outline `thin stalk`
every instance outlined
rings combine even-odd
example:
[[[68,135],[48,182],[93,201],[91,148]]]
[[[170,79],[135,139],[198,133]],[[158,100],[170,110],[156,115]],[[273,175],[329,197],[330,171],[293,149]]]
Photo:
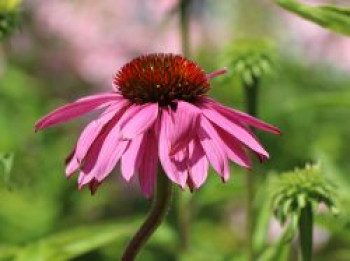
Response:
[[[254,171],[248,171],[246,177],[246,191],[247,195],[246,212],[246,227],[247,249],[247,261],[254,261],[253,237],[254,229],[254,206],[255,188]],[[258,113],[257,109],[258,107],[258,95],[259,81],[257,78],[253,78],[252,84],[244,84],[246,96],[247,112],[252,116],[256,117]]]
[[[182,49],[182,54],[186,57],[188,57],[190,53],[190,35],[189,31],[190,23],[190,12],[189,7],[192,0],[180,0],[179,4],[180,24],[181,43]]]
[[[314,220],[313,214],[312,207],[310,203],[308,203],[305,208],[302,209],[300,214],[298,226],[299,226],[299,234],[301,258],[302,261],[312,261],[312,257],[313,235],[313,218]]]
[[[184,253],[188,249],[190,234],[191,212],[191,208],[189,205],[191,202],[186,199],[184,195],[179,191],[176,195],[177,203],[177,214],[179,230],[180,242],[180,249],[179,253]],[[183,56],[188,57],[190,56],[190,35],[189,31],[190,27],[190,11],[189,7],[192,0],[179,0],[179,19],[180,23],[179,25],[180,29],[182,52]]]
[[[157,185],[156,192],[153,199],[153,205],[150,211],[148,216],[142,225],[132,239],[128,245],[125,251],[121,260],[124,261],[134,261],[139,252],[159,226],[165,217],[169,209],[171,203],[172,193],[172,185],[170,180],[168,179],[163,171],[158,174],[157,181]]]

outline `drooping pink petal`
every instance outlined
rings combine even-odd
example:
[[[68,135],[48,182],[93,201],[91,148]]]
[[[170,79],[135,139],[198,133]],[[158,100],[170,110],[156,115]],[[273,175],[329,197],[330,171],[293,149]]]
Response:
[[[257,152],[253,151],[254,155],[255,153],[258,158],[260,162],[263,162],[269,159],[270,156],[268,152],[267,156],[266,154],[261,154]],[[254,139],[258,141],[259,140],[253,131],[249,129],[246,130],[251,134],[251,135]]]
[[[182,180],[185,180],[185,184],[188,179],[188,174],[189,174],[187,161],[188,159],[188,146],[187,146],[175,153],[171,158],[171,160],[174,166],[176,172],[179,177],[181,177]],[[182,187],[183,189],[185,185],[184,185]]]
[[[102,149],[105,144],[107,138],[115,127],[121,115],[116,114],[116,116],[106,124],[92,144],[88,150],[81,165],[81,171],[78,180],[79,188],[86,186],[91,180],[95,179],[97,180],[99,172],[99,164],[101,163],[101,159],[104,160],[109,160],[105,158],[101,153]]]
[[[66,170],[65,170],[67,179],[68,178],[70,178],[75,171],[79,168],[80,164],[76,159],[75,157],[76,149],[76,145],[74,148],[65,160]]]
[[[173,162],[170,156],[170,140],[172,136],[172,132],[174,129],[174,124],[168,109],[162,109],[161,118],[158,122],[159,128],[158,132],[159,152],[159,158],[163,168],[169,179],[178,184],[183,188],[185,187],[187,177],[182,176],[177,172]]]
[[[145,133],[144,137],[144,141],[143,148],[144,146],[143,155],[140,162],[139,173],[139,181],[142,193],[148,198],[151,198],[153,194],[157,176],[158,154],[158,149],[157,140],[153,132],[148,132],[150,133]]]
[[[281,132],[278,128],[274,126],[264,122],[250,115],[232,108],[229,108],[218,103],[208,98],[203,98],[212,108],[220,113],[230,120],[235,121],[242,122],[258,129],[269,132],[275,134],[281,134]]]
[[[129,145],[125,152],[124,153],[121,160],[121,169],[122,175],[126,181],[130,181],[130,180],[136,171],[139,167],[140,166],[141,158],[144,154],[145,146],[143,146],[144,140],[144,134],[140,134],[140,135],[131,140]]]
[[[108,136],[103,146],[102,146],[98,161],[96,165],[96,170],[95,168],[96,173],[95,176],[97,180],[101,182],[104,179],[110,174],[120,159],[128,145],[130,141],[116,141],[113,139],[109,139],[110,136]],[[106,143],[111,141],[111,145],[107,145]]]
[[[82,161],[86,154],[92,143],[100,133],[103,127],[111,120],[119,114],[123,113],[129,103],[128,101],[124,100],[117,104],[112,106],[105,111],[99,118],[91,122],[84,130],[80,136],[77,143],[76,156],[79,161]]]
[[[80,166],[80,162],[78,162],[78,161],[74,156],[69,162],[68,161],[65,169],[66,177],[68,178],[72,177],[73,174],[78,170]]]
[[[251,134],[244,126],[240,125],[235,122],[231,121],[218,112],[212,109],[205,106],[202,109],[202,111],[206,118],[207,118],[216,125],[235,137],[238,140],[247,146],[254,151],[258,153],[267,157],[268,157],[268,153],[258,141]]]
[[[145,131],[151,127],[154,123],[158,116],[158,112],[159,108],[157,103],[149,103],[151,104],[146,104],[138,106],[140,107],[138,111],[127,121],[121,124],[121,138],[124,139],[132,139]]]
[[[200,121],[201,125],[198,129],[197,133],[200,143],[202,146],[208,159],[213,167],[221,176],[226,181],[229,177],[229,168],[228,164],[227,157],[223,148],[221,139],[214,128],[211,124],[206,118],[202,116]]]
[[[96,174],[97,173],[92,171],[95,169],[99,159],[100,155],[101,149],[108,135],[114,126],[111,121],[106,127],[94,141],[86,154],[82,163],[82,173],[86,175],[91,174],[94,178]]]
[[[109,105],[109,102],[117,102],[121,99],[119,94],[115,93],[110,93],[106,94],[102,94],[89,96],[78,100],[74,102],[61,107],[48,114],[39,120],[35,125],[35,129],[36,131],[44,129],[62,123],[66,122],[83,115],[96,109]]]
[[[218,127],[217,126],[216,130],[223,141],[223,145],[229,159],[239,165],[246,168],[251,168],[252,163],[250,158],[247,154],[242,144],[236,139],[231,135],[222,129]]]
[[[136,104],[132,104],[123,114],[120,119],[118,123],[119,128],[119,132],[134,116],[135,115],[141,110],[141,106]],[[119,136],[121,135],[120,133]]]
[[[193,184],[197,189],[201,187],[205,181],[208,175],[209,163],[204,151],[198,139],[199,138],[194,138],[189,144],[188,169],[189,167],[189,178]]]
[[[78,182],[78,186],[79,190],[81,190],[93,180],[95,179],[93,175],[93,173],[87,174],[83,172],[81,172],[79,173]]]
[[[171,114],[174,122],[172,134],[170,138],[170,146],[171,148],[170,155],[173,155],[184,147],[187,146],[189,141],[195,136],[196,130],[201,112],[197,107],[187,102],[182,101],[178,101],[176,111]]]
[[[84,130],[80,136],[77,145],[76,155],[77,159],[81,161],[85,156],[86,153],[90,147],[92,143],[100,133],[103,127],[111,120],[119,114],[123,112],[126,107],[129,103],[125,99],[117,104],[107,109],[98,119],[91,122]]]
[[[96,192],[98,188],[101,183],[97,180],[94,178],[92,174],[87,175],[83,173],[80,173],[78,180],[79,188],[79,190],[81,190],[88,185],[92,195],[94,195]]]
[[[98,119],[93,121],[89,124],[87,126],[79,137],[75,151],[68,163],[66,167],[66,174],[69,178],[73,173],[77,171],[91,146],[96,139],[100,135],[104,128],[107,128],[107,124],[114,120],[113,126],[116,122],[120,115],[125,109],[125,107],[130,103],[124,100],[116,104],[109,107]],[[110,125],[109,130],[112,129]],[[106,135],[103,136],[105,139]]]

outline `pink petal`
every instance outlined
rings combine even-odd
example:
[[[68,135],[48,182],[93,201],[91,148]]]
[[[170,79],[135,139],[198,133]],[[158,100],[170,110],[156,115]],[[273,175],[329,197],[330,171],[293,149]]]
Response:
[[[234,137],[223,130],[219,128],[216,128],[216,130],[220,136],[223,142],[224,148],[229,159],[231,160],[242,167],[251,168],[252,163],[250,158],[247,154],[242,144],[236,139]]]
[[[76,145],[74,148],[66,159],[65,161],[66,169],[66,177],[69,178],[73,175],[75,171],[77,171],[80,166],[80,163],[76,160],[75,156],[76,150]]]
[[[242,122],[249,125],[261,130],[269,132],[275,134],[281,134],[281,131],[276,127],[272,125],[266,123],[250,115],[245,113],[219,104],[213,100],[206,98],[204,98],[210,105],[212,108],[219,112],[230,120],[241,122]]]
[[[121,169],[122,175],[126,181],[130,181],[135,172],[139,167],[141,160],[142,155],[143,157],[143,152],[146,148],[141,144],[146,142],[142,141],[144,140],[144,134],[141,134],[132,140],[131,140],[129,145],[122,157],[121,162]]]
[[[87,175],[81,172],[78,180],[79,186],[79,190],[81,190],[86,186],[88,185],[92,195],[94,195],[96,192],[98,188],[101,183],[97,180],[91,175]]]
[[[224,180],[227,180],[229,177],[229,169],[227,159],[222,143],[221,139],[214,128],[211,124],[205,117],[201,117],[201,125],[197,132],[198,137],[201,144],[204,150],[206,155],[214,169],[221,175]]]
[[[197,189],[200,188],[205,181],[207,177],[209,167],[209,163],[204,151],[198,139],[199,138],[196,138],[190,142],[189,147],[188,167],[191,181]]]
[[[116,125],[119,118],[119,116],[116,116],[110,121],[106,124],[102,131],[93,142],[85,155],[83,163],[81,167],[82,171],[80,172],[78,181],[79,189],[81,189],[92,182],[95,184],[98,184],[94,181],[101,182],[97,178],[99,174],[98,169],[99,171],[99,165],[101,161],[101,151],[104,144],[108,136]],[[93,186],[93,188],[97,189],[97,186]],[[102,160],[106,159],[102,157]],[[92,188],[90,185],[90,189]]]
[[[88,174],[81,172],[80,172],[78,180],[79,190],[83,189],[86,185],[88,185],[93,179],[94,181],[94,178],[93,173]]]
[[[138,111],[127,121],[122,124],[121,129],[121,138],[124,139],[131,139],[137,136],[150,128],[154,123],[158,116],[158,104],[154,103],[149,104],[141,105],[140,104]]]
[[[121,122],[126,120],[126,115],[130,116],[135,114],[139,109],[140,105],[133,105],[128,107],[121,117],[117,119],[118,123],[114,125],[103,142],[101,149],[98,156],[97,162],[91,172],[95,173],[94,175],[98,181],[102,181],[104,179],[109,175],[120,159],[125,151],[127,147],[130,142],[129,140],[120,140],[120,128]]]
[[[225,67],[221,69],[210,73],[206,75],[206,78],[209,80],[223,74],[227,73],[228,69]]]
[[[238,124],[232,121],[231,121],[219,113],[210,108],[204,107],[202,109],[203,114],[212,122],[233,136],[247,146],[258,153],[267,157],[268,157],[268,153],[249,131],[245,127]]]
[[[40,119],[35,125],[35,130],[37,131],[43,129],[62,123],[66,122],[75,118],[83,115],[94,110],[108,105],[110,101],[116,102],[121,99],[119,94],[115,93],[109,93],[107,94],[101,94],[89,96],[78,100],[74,102],[61,107],[57,109]]]
[[[101,166],[113,158],[113,151],[109,152],[109,154],[105,153],[106,149],[106,142],[108,145],[108,139],[113,135],[112,131],[116,129],[116,126],[119,119],[120,115],[116,115],[111,121],[107,123],[103,129],[94,141],[85,156],[83,162],[82,167],[82,171],[80,175],[80,179],[78,180],[80,187],[84,186],[88,183],[93,179],[97,180],[102,174],[102,176],[107,174],[101,170]],[[119,151],[116,147],[115,145],[115,149],[118,153]]]
[[[184,188],[186,184],[187,177],[180,174],[176,169],[176,167],[170,156],[170,137],[172,137],[172,132],[174,128],[174,124],[171,117],[170,113],[168,109],[163,109],[162,112],[160,121],[158,121],[159,125],[159,135],[158,133],[159,138],[158,143],[159,141],[159,158],[163,168],[169,179],[178,184]]]
[[[122,101],[114,106],[110,106],[98,119],[91,122],[84,130],[80,136],[78,140],[74,155],[72,157],[66,167],[66,174],[68,178],[76,171],[77,171],[91,146],[96,139],[101,134],[102,130],[106,131],[106,128],[110,131],[111,127],[107,128],[107,124],[111,122],[115,117],[113,125],[125,108],[128,103],[127,101]],[[107,137],[104,134],[103,138]]]
[[[153,194],[156,181],[157,174],[158,156],[157,158],[158,150],[157,141],[153,133],[146,133],[144,137],[144,148],[142,160],[141,159],[139,170],[139,181],[142,193],[148,198],[151,198]]]
[[[80,136],[77,145],[76,156],[79,161],[82,161],[91,145],[96,138],[100,133],[104,127],[112,118],[120,116],[120,114],[124,112],[125,108],[129,103],[128,101],[124,100],[113,106],[112,106],[105,111],[98,119],[91,122],[84,130]]]
[[[173,155],[184,147],[188,145],[189,141],[195,136],[199,118],[201,111],[195,106],[187,102],[179,101],[177,103],[177,107],[175,112],[171,112],[172,117],[174,121],[173,130],[173,134],[170,138],[170,144],[171,150],[170,154]]]
[[[128,145],[130,141],[115,141],[113,138],[109,139],[110,136],[108,136],[102,148],[100,153],[98,162],[96,166],[96,172],[95,176],[97,180],[101,182],[104,179],[110,174],[116,165],[123,154]],[[110,143],[108,142],[112,143],[107,145],[106,143]]]
[[[80,164],[74,156],[68,163],[67,163],[65,171],[66,175],[67,178],[71,178],[72,175],[79,169],[80,165]]]
[[[182,182],[184,182],[182,186],[183,189],[188,179],[188,172],[189,174],[187,162],[188,160],[188,146],[187,146],[173,155],[171,159],[172,162],[175,168],[175,170],[178,176],[181,177]]]
[[[142,105],[132,104],[125,112],[121,117],[118,123],[119,128],[119,132],[139,111],[144,107],[140,106]],[[121,135],[120,133],[119,136]]]

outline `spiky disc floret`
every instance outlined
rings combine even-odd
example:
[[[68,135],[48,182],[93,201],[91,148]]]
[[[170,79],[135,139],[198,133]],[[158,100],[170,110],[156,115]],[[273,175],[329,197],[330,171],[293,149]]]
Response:
[[[123,96],[135,103],[140,104],[148,102],[156,102],[162,105],[170,105],[173,100],[183,100],[192,102],[198,97],[202,96],[210,89],[210,85],[206,75],[203,69],[193,62],[179,55],[169,54],[149,54],[134,59],[121,68],[114,79],[114,83]]]

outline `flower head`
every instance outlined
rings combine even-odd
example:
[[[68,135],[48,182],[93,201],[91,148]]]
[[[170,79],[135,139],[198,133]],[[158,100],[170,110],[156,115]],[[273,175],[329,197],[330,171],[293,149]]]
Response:
[[[183,188],[187,186],[191,189],[201,187],[206,179],[210,162],[216,172],[226,181],[229,177],[229,160],[245,168],[251,168],[251,162],[246,149],[250,149],[262,159],[267,159],[269,155],[249,128],[249,126],[276,134],[280,133],[278,129],[244,113],[224,106],[207,97],[206,93],[210,88],[209,80],[218,75],[224,73],[226,69],[207,74],[195,63],[179,55],[167,54],[151,54],[136,58],[120,69],[114,80],[115,90],[109,93],[89,96],[59,108],[39,120],[36,124],[36,130],[44,129],[73,119],[89,112],[100,109],[104,110],[99,117],[87,125],[79,138],[74,150],[67,159],[66,170],[67,177],[71,177],[76,172],[80,172],[78,182],[80,188],[88,185],[93,193],[104,179],[110,174],[117,164],[121,161],[121,174],[127,182],[137,175],[143,193],[148,197],[152,196],[157,174],[158,161],[169,179]]]
[[[309,165],[311,164],[306,164],[305,168],[301,169],[297,168],[293,171],[289,171],[277,177],[273,176],[270,183],[272,202],[275,216],[283,225],[288,217],[294,215],[299,216],[302,210],[310,203],[315,209],[320,203],[324,203],[334,214],[338,212],[336,205],[336,186],[330,181],[323,177],[321,168],[319,164]]]
[[[224,53],[225,57],[223,59],[226,64],[229,64],[232,69],[233,74],[241,78],[242,83],[249,86],[253,84],[253,82],[262,78],[266,75],[270,75],[274,72],[276,60],[276,49],[274,43],[268,39],[248,39],[240,39],[235,41],[233,45],[229,47],[227,51]]]

